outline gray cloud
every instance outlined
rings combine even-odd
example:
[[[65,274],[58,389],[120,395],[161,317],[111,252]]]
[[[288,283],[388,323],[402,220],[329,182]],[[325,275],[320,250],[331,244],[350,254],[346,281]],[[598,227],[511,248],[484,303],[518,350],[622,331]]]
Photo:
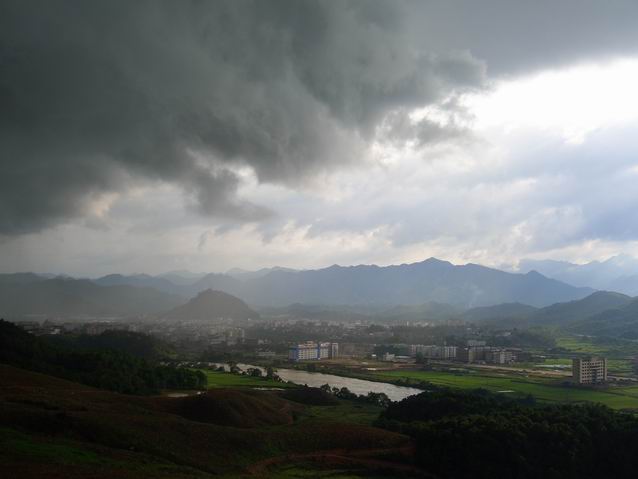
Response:
[[[426,45],[429,51],[447,51],[451,49],[468,49],[473,55],[486,61],[491,75],[508,75],[523,74],[532,69],[552,68],[562,64],[638,53],[638,30],[635,25],[638,14],[638,3],[634,0],[543,0],[527,1],[505,0],[451,0],[428,2],[413,0],[409,21],[412,25],[415,45]]]
[[[459,89],[480,87],[484,81],[484,65],[460,48],[435,52],[412,46],[406,27],[409,4],[372,1],[353,2],[236,0],[211,2],[133,1],[15,1],[2,1],[0,8],[0,235],[35,231],[86,213],[88,200],[103,193],[124,190],[136,182],[168,182],[180,185],[202,214],[252,222],[273,214],[267,208],[245,202],[236,194],[240,181],[236,169],[249,166],[261,181],[295,185],[316,173],[356,161],[388,112],[438,102]]]

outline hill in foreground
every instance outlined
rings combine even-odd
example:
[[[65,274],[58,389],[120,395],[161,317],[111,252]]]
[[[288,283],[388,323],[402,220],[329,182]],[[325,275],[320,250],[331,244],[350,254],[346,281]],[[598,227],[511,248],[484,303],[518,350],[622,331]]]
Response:
[[[197,398],[165,398],[128,396],[101,390],[26,370],[0,364],[0,459],[5,477],[34,478],[38,477],[61,478],[189,478],[242,477],[253,471],[260,471],[257,477],[269,477],[267,465],[285,460],[286,464],[313,462],[303,468],[319,467],[313,461],[326,455],[320,451],[349,450],[348,455],[338,455],[338,461],[347,461],[349,455],[377,454],[407,447],[410,441],[403,435],[381,429],[336,421],[293,421],[301,405],[284,400],[274,391],[231,392],[222,390]],[[363,467],[364,473],[350,477],[372,477],[369,467],[377,467],[381,461],[362,462],[358,459],[357,468]],[[384,467],[402,467],[384,459]],[[272,414],[268,424],[261,418],[262,414]],[[351,465],[340,464],[340,469],[349,471]],[[223,418],[218,411],[231,412]],[[420,475],[404,475],[401,477],[424,477]]]

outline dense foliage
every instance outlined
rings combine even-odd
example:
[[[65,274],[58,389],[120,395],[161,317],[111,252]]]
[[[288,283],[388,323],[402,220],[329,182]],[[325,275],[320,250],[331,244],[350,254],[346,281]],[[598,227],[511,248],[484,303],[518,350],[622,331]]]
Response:
[[[512,401],[483,391],[465,392],[449,390],[421,394],[390,405],[378,420],[378,425],[410,435],[416,440],[417,460],[425,468],[444,477],[462,478],[466,477],[481,478],[505,477],[526,478],[567,478],[634,477],[638,462],[638,419],[631,415],[615,412],[601,405],[569,405],[539,406],[527,401]]]
[[[128,394],[152,394],[161,389],[200,389],[206,386],[207,379],[203,373],[175,367],[158,365],[112,348],[95,346],[113,343],[113,335],[106,334],[104,341],[100,341],[99,337],[93,342],[94,348],[77,347],[87,343],[76,344],[72,347],[61,342],[51,343],[42,338],[33,336],[8,321],[0,320],[0,362],[68,379],[92,386]],[[116,335],[117,343],[125,349],[124,344],[127,337],[132,340],[128,349],[135,350],[135,345],[146,344],[146,341],[128,333],[124,335]]]
[[[168,356],[169,346],[156,338],[143,333],[115,330],[107,330],[97,335],[91,335],[85,334],[78,336],[56,336],[44,337],[48,342],[62,345],[64,349],[91,350],[108,350],[115,351],[139,358],[149,360],[158,360]]]
[[[369,392],[365,395],[358,395],[352,392],[346,387],[339,388],[335,387],[330,387],[327,383],[318,388],[326,393],[331,394],[336,398],[372,404],[383,407],[387,407],[391,402],[387,395],[384,393]]]

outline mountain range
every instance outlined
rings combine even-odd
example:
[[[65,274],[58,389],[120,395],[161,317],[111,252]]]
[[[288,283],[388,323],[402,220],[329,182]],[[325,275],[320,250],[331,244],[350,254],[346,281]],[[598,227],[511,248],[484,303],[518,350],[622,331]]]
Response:
[[[92,280],[65,278],[50,279],[30,273],[0,274],[0,315],[34,314],[69,315],[105,315],[159,314],[168,311],[209,289],[238,297],[254,308],[283,307],[298,303],[322,306],[347,305],[366,308],[388,309],[400,306],[414,309],[393,312],[398,316],[422,315],[427,310],[441,312],[441,304],[456,311],[505,303],[520,303],[536,307],[583,298],[595,291],[590,288],[573,286],[544,276],[534,271],[524,274],[510,273],[474,264],[458,265],[431,258],[422,262],[381,267],[375,265],[343,266],[334,265],[324,269],[299,271],[282,268],[273,268],[256,272],[234,271],[233,275],[213,273],[202,276],[176,272],[161,276],[113,274]]]
[[[618,255],[601,262],[595,261],[584,264],[576,264],[562,261],[546,260],[535,260],[527,259],[521,260],[518,266],[518,272],[525,273],[532,271],[537,271],[544,275],[567,283],[576,286],[586,286],[601,290],[615,291],[634,296],[638,295],[638,259],[627,255]]]
[[[582,298],[592,293],[593,289],[585,287],[575,287],[557,280],[550,279],[536,272],[524,274],[510,273],[474,264],[458,265],[431,258],[422,262],[381,267],[375,265],[343,266],[334,265],[324,269],[299,271],[280,268],[274,268],[251,274],[234,272],[234,275],[211,273],[189,284],[166,284],[166,278],[146,277],[138,275],[117,277],[117,284],[154,287],[170,293],[191,297],[206,289],[223,291],[241,298],[251,305],[259,307],[281,307],[296,303],[323,305],[384,305],[390,307],[398,305],[421,305],[428,302],[444,303],[463,309],[509,302],[518,302],[540,307],[559,302]],[[112,275],[95,280],[97,284],[114,284]]]

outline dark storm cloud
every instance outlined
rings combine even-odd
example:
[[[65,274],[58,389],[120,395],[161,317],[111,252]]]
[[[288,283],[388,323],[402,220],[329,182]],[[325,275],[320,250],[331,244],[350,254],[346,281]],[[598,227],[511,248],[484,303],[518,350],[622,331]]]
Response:
[[[553,68],[562,64],[625,55],[630,56],[638,54],[638,29],[635,22],[638,17],[638,3],[634,0],[536,0],[532,1],[516,0],[446,0],[425,2],[414,0],[412,4],[412,13],[409,17],[415,45],[427,45],[428,51],[444,51],[461,48],[469,50],[473,55],[486,61],[489,73],[499,75],[523,74],[531,69]]]
[[[139,181],[161,181],[180,185],[202,213],[242,221],[255,221],[272,213],[266,208],[244,202],[237,197],[237,167],[249,166],[261,181],[294,184],[319,171],[355,161],[363,144],[373,137],[388,112],[439,102],[455,90],[482,86],[484,66],[468,54],[451,49],[434,54],[410,45],[405,29],[406,10],[403,3],[372,1],[351,2],[235,0],[210,2],[186,1],[17,1],[0,3],[0,235],[35,231],[85,213],[89,199],[103,193],[122,190]]]

